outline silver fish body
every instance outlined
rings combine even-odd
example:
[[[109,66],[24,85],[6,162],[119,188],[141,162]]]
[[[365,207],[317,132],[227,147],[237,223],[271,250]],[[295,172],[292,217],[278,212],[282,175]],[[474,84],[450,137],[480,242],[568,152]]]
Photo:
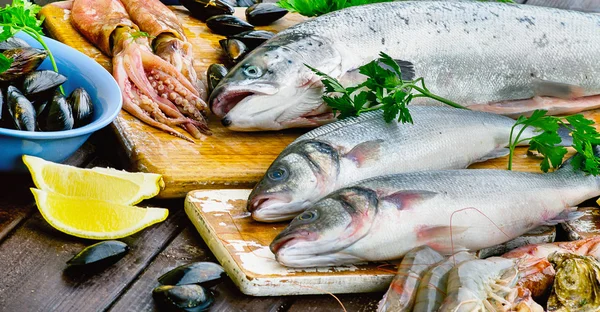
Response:
[[[275,238],[271,245],[271,249],[279,262],[286,266],[297,267],[328,266],[367,261],[391,260],[399,258],[414,247],[426,245],[441,253],[448,254],[463,250],[473,251],[505,242],[543,224],[554,224],[578,216],[573,207],[587,199],[600,195],[599,178],[576,171],[568,164],[555,172],[546,174],[540,174],[499,170],[477,170],[473,169],[415,172],[378,177],[362,181],[350,187],[339,190],[322,199],[293,220],[288,227]]]
[[[507,146],[514,120],[500,115],[445,107],[427,106],[413,106],[409,108],[415,124],[385,123],[379,111],[366,113],[356,118],[345,119],[313,130],[300,137],[286,148],[272,164],[250,195],[247,206],[255,220],[266,222],[289,220],[331,192],[365,179],[378,176],[412,171],[465,168],[472,163],[508,154]],[[533,135],[531,128],[527,128],[524,138]]]
[[[597,97],[586,97],[600,94],[600,15],[533,6],[486,2],[400,1],[352,7],[314,18],[284,30],[251,53],[229,73],[211,95],[211,109],[230,129],[242,131],[273,130],[294,127],[314,127],[332,121],[334,116],[321,99],[323,91],[320,79],[304,65],[308,64],[347,84],[354,84],[364,78],[357,74],[357,68],[377,58],[381,50],[401,62],[412,75],[403,78],[423,77],[427,86],[433,93],[466,106],[513,115],[543,107],[558,113],[569,112],[597,106]],[[431,104],[434,100],[419,98],[414,103]]]

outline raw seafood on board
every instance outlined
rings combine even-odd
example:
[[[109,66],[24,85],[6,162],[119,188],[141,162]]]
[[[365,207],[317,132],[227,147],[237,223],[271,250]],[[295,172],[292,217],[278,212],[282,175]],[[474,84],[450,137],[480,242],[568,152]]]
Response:
[[[112,56],[113,74],[123,93],[123,108],[142,121],[177,137],[187,140],[193,141],[172,128],[174,126],[181,126],[195,138],[201,138],[203,133],[210,134],[203,114],[208,111],[197,89],[197,84],[193,84],[171,64],[152,53],[147,37],[139,33],[139,27],[132,22],[122,3],[118,0],[75,0],[72,6],[71,21],[77,30],[107,55]],[[153,16],[158,20],[164,20],[165,16]],[[188,68],[183,65],[182,69]]]

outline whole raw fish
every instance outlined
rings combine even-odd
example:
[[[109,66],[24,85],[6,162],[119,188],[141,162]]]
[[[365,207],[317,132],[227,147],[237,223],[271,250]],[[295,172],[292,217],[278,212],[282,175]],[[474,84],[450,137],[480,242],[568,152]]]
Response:
[[[581,171],[575,171],[569,161],[554,173],[541,174],[500,170],[478,170],[472,169],[416,172],[384,176],[366,180],[332,193],[298,216],[275,238],[270,247],[279,263],[292,267],[330,266],[351,263],[397,259],[415,247],[426,245],[441,253],[448,254],[463,250],[473,251],[499,244],[519,236],[543,224],[554,224],[579,216],[574,207],[585,200],[600,195],[600,178],[588,175]]]
[[[289,220],[331,192],[368,178],[389,174],[414,171],[444,169],[462,169],[475,162],[506,155],[511,129],[515,122],[510,118],[493,114],[446,107],[428,106],[413,106],[409,108],[415,124],[386,123],[379,112],[369,112],[358,117],[342,120],[311,131],[299,138],[284,150],[272,164],[250,195],[247,208],[255,220],[266,222]],[[532,128],[527,128],[523,138],[533,136]],[[565,133],[562,143],[569,144],[572,139]]]
[[[283,31],[252,52],[241,62],[233,68],[211,95],[210,101],[211,109],[229,129],[242,131],[273,130],[295,127],[315,127],[332,121],[334,116],[322,100],[323,88],[319,78],[304,65],[307,64],[338,79],[345,85],[353,85],[365,79],[356,69],[377,58],[381,50],[396,59],[402,69],[405,80],[423,77],[427,86],[433,93],[474,109],[513,115],[530,112],[538,108],[546,108],[552,113],[568,113],[600,106],[600,80],[600,19],[600,15],[535,6],[484,2],[400,1],[352,7],[311,19]],[[425,98],[417,98],[413,103],[430,104],[439,102]]]

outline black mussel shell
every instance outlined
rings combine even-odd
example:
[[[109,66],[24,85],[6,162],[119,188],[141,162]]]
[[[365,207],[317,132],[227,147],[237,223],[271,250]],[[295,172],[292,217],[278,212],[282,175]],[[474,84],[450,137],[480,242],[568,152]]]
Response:
[[[229,36],[227,37],[230,39],[236,39],[242,41],[251,51],[266,41],[272,38],[276,34],[268,31],[260,30],[250,30],[252,31],[247,31]]]
[[[58,89],[52,98],[40,115],[38,119],[38,125],[41,130],[46,131],[59,131],[72,129],[74,125],[74,120],[71,107],[68,103],[66,99]]]
[[[105,268],[115,263],[123,257],[128,252],[129,248],[125,243],[119,241],[111,240],[109,241],[103,241],[87,247],[85,248],[67,262],[70,268],[77,268],[82,269],[84,268],[92,270]]]
[[[237,1],[235,0],[220,0],[223,2],[231,6],[232,7],[236,7],[237,5]]]
[[[228,69],[222,64],[211,64],[207,70],[208,93],[210,95],[214,89],[219,83],[227,74],[228,73]]]
[[[231,15],[235,12],[234,5],[232,5],[226,1],[220,0],[180,0],[180,4],[187,8],[191,15],[196,18],[204,21],[209,18],[216,15]]]
[[[93,112],[93,104],[91,98],[88,93],[81,87],[74,90],[68,98],[67,102],[71,105],[73,116],[75,123],[74,127],[79,127],[83,126],[87,124],[91,121]]]
[[[31,131],[35,131],[36,125],[36,113],[35,109],[33,105],[17,88],[13,86],[9,86],[7,90],[7,102],[8,110],[13,120],[15,125],[18,130]]]
[[[285,16],[289,11],[272,3],[259,3],[251,6],[246,9],[245,13],[247,21],[251,24],[257,26],[268,25]]]
[[[236,39],[223,39],[219,41],[222,48],[228,56],[232,63],[236,63],[241,60],[242,60],[249,51],[249,50],[243,42]]]
[[[29,98],[34,98],[42,93],[47,92],[54,92],[55,88],[56,88],[67,80],[66,77],[54,71],[50,70],[42,70],[38,71],[34,71],[27,74],[24,78],[22,90]]]
[[[237,0],[237,6],[240,7],[248,7],[253,5],[257,3],[255,0]]]
[[[153,290],[152,295],[158,306],[166,311],[178,311],[195,312],[206,311],[214,301],[212,293],[206,290],[202,286],[196,285],[184,285],[178,286],[164,285],[158,287]]]
[[[239,33],[245,31],[254,29],[254,26],[246,22],[235,16],[229,15],[217,15],[212,17],[211,17],[206,20],[206,25],[215,33],[227,36]]]
[[[1,52],[4,56],[13,60],[9,69],[0,74],[0,81],[11,81],[23,76],[34,70],[43,62],[47,55],[46,51],[42,49],[28,48],[19,48],[15,49],[12,49]]]
[[[166,285],[178,285],[197,284],[201,284],[206,287],[210,287],[219,283],[226,274],[223,268],[218,264],[210,262],[197,262],[180,266],[164,274],[158,278],[159,283]]]
[[[4,41],[0,42],[0,51],[2,51],[19,48],[26,48],[31,46],[21,39],[16,37],[12,37]]]

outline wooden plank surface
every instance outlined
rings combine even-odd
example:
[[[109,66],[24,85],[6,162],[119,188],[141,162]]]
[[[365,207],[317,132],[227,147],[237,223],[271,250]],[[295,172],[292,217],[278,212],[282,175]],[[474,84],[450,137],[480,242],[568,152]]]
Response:
[[[193,144],[171,136],[146,125],[127,113],[123,111],[112,124],[128,163],[126,167],[131,170],[158,173],[164,176],[166,187],[158,197],[183,197],[187,192],[198,189],[241,188],[251,188],[258,182],[270,164],[289,143],[306,130],[290,130],[275,132],[263,132],[245,133],[230,131],[224,128],[214,116],[210,116],[209,123],[214,134]],[[223,55],[217,41],[223,37],[214,34],[201,22],[189,16],[186,9],[182,7],[174,7],[173,9],[185,27],[196,56],[196,70],[204,80],[206,68],[212,63],[223,62]],[[106,68],[110,70],[110,61],[73,29],[69,22],[69,11],[46,5],[41,13],[46,17],[44,25],[51,36],[87,54]],[[526,148],[520,148],[513,167],[517,171],[538,171],[539,159],[532,157],[526,157]],[[282,21],[264,29],[281,30],[304,19],[298,15],[289,14]],[[505,157],[474,165],[473,168],[506,168],[507,157]],[[243,16],[243,9],[238,8],[236,15]]]
[[[217,118],[210,116],[209,124],[214,134],[201,140],[196,140],[195,144],[174,137],[144,124],[123,110],[112,125],[129,160],[129,170],[159,173],[164,176],[166,187],[159,197],[184,197],[188,191],[201,188],[250,187],[258,181],[281,150],[304,131],[300,130],[291,130],[278,132],[244,133],[229,131],[222,126]],[[185,32],[189,40],[194,45],[195,69],[204,81],[206,70],[210,64],[226,62],[218,42],[225,37],[211,33],[205,24],[189,16],[186,9],[182,7],[173,7],[175,12],[185,26]],[[44,25],[50,36],[75,48],[88,55],[110,71],[110,59],[89,43],[70,25],[70,12],[50,5],[44,7],[41,13],[46,17]],[[282,30],[304,19],[298,14],[288,14],[285,19],[279,21],[270,26],[256,28],[277,31]],[[244,9],[238,8],[236,15],[243,17]]]

